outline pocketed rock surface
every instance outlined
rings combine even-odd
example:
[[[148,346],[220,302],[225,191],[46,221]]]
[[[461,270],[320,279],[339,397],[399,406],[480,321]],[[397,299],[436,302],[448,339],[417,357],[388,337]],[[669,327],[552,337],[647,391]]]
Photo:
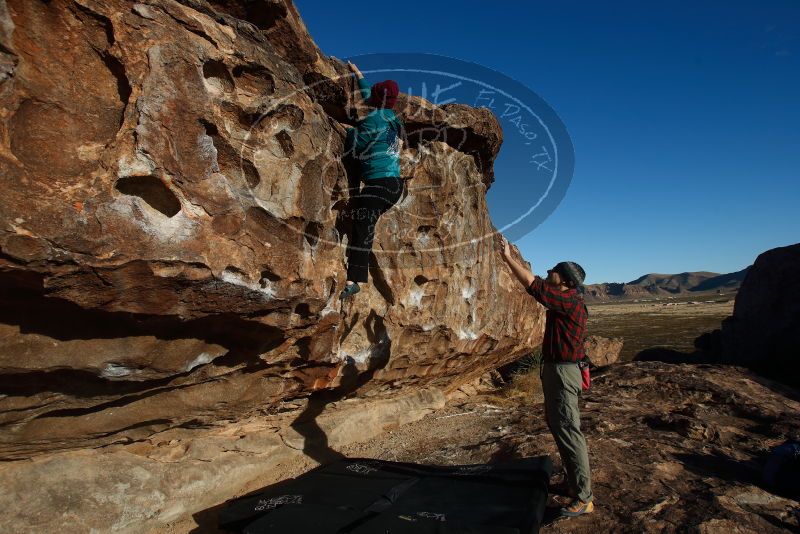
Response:
[[[493,163],[502,142],[502,130],[491,111],[457,104],[436,106],[419,97],[402,95],[398,109],[409,133],[402,153],[403,173],[412,183],[397,206],[381,218],[370,264],[370,283],[344,308],[337,299],[345,280],[352,175],[342,145],[353,115],[365,111],[342,62],[319,52],[292,2],[280,0],[246,1],[0,0],[0,350],[0,460],[23,460],[50,453],[138,442],[172,429],[193,428],[288,410],[284,404],[339,385],[348,355],[361,377],[358,398],[385,399],[430,387],[449,391],[532,349],[542,340],[543,310],[519,289],[496,251],[485,195],[494,178]]]

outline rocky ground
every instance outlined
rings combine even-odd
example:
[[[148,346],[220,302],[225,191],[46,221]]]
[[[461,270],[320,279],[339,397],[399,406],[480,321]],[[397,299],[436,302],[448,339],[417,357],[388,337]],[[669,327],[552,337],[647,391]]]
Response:
[[[800,433],[800,393],[739,368],[723,366],[632,362],[609,366],[596,374],[592,390],[582,400],[583,425],[589,444],[597,508],[593,515],[567,520],[553,520],[553,509],[548,510],[544,533],[645,532],[757,533],[800,532],[800,502],[771,492],[761,482],[761,471],[768,449]],[[406,424],[368,441],[344,447],[339,452],[349,457],[364,457],[435,464],[481,463],[515,457],[548,454],[554,458],[558,472],[561,463],[543,418],[543,405],[537,377],[528,375],[509,388],[449,401],[447,406],[414,423]],[[216,532],[216,508],[195,515],[195,520],[173,525],[173,532]],[[280,476],[294,476],[309,467],[294,465]],[[549,501],[554,508],[563,498],[554,494]]]

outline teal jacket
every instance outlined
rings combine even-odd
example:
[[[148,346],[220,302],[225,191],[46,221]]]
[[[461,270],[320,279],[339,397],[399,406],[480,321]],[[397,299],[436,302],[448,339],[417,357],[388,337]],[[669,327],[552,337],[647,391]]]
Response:
[[[368,179],[400,176],[400,141],[402,129],[402,123],[393,110],[386,108],[377,108],[372,111],[353,128],[348,129],[345,144],[345,151],[359,162],[359,167],[362,179]],[[370,85],[362,78],[358,80],[360,90],[365,101],[369,99],[371,92]]]

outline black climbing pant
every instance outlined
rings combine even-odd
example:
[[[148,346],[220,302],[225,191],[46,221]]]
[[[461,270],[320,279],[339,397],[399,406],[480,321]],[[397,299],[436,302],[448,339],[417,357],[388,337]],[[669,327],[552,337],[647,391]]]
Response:
[[[369,257],[374,239],[377,222],[381,215],[387,211],[398,202],[402,194],[404,185],[402,179],[398,177],[366,179],[364,185],[351,201],[350,217],[352,221],[352,228],[351,239],[348,246],[348,264],[347,279],[356,282],[366,282],[368,278]]]

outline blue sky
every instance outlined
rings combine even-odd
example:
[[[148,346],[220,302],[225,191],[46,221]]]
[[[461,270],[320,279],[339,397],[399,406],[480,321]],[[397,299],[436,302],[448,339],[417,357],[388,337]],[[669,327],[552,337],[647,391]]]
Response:
[[[800,242],[800,1],[730,2],[618,2],[604,6],[594,2],[488,2],[482,1],[390,2],[295,0],[310,33],[325,54],[341,57],[384,52],[421,52],[439,54],[477,63],[517,80],[548,102],[565,124],[575,149],[575,172],[567,194],[552,215],[516,243],[537,274],[561,260],[571,259],[584,265],[588,283],[630,281],[647,272],[674,273],[705,270],[724,273],[744,269],[763,250]],[[512,169],[501,164],[513,155],[501,152],[496,180],[487,197],[494,220],[525,191]]]

